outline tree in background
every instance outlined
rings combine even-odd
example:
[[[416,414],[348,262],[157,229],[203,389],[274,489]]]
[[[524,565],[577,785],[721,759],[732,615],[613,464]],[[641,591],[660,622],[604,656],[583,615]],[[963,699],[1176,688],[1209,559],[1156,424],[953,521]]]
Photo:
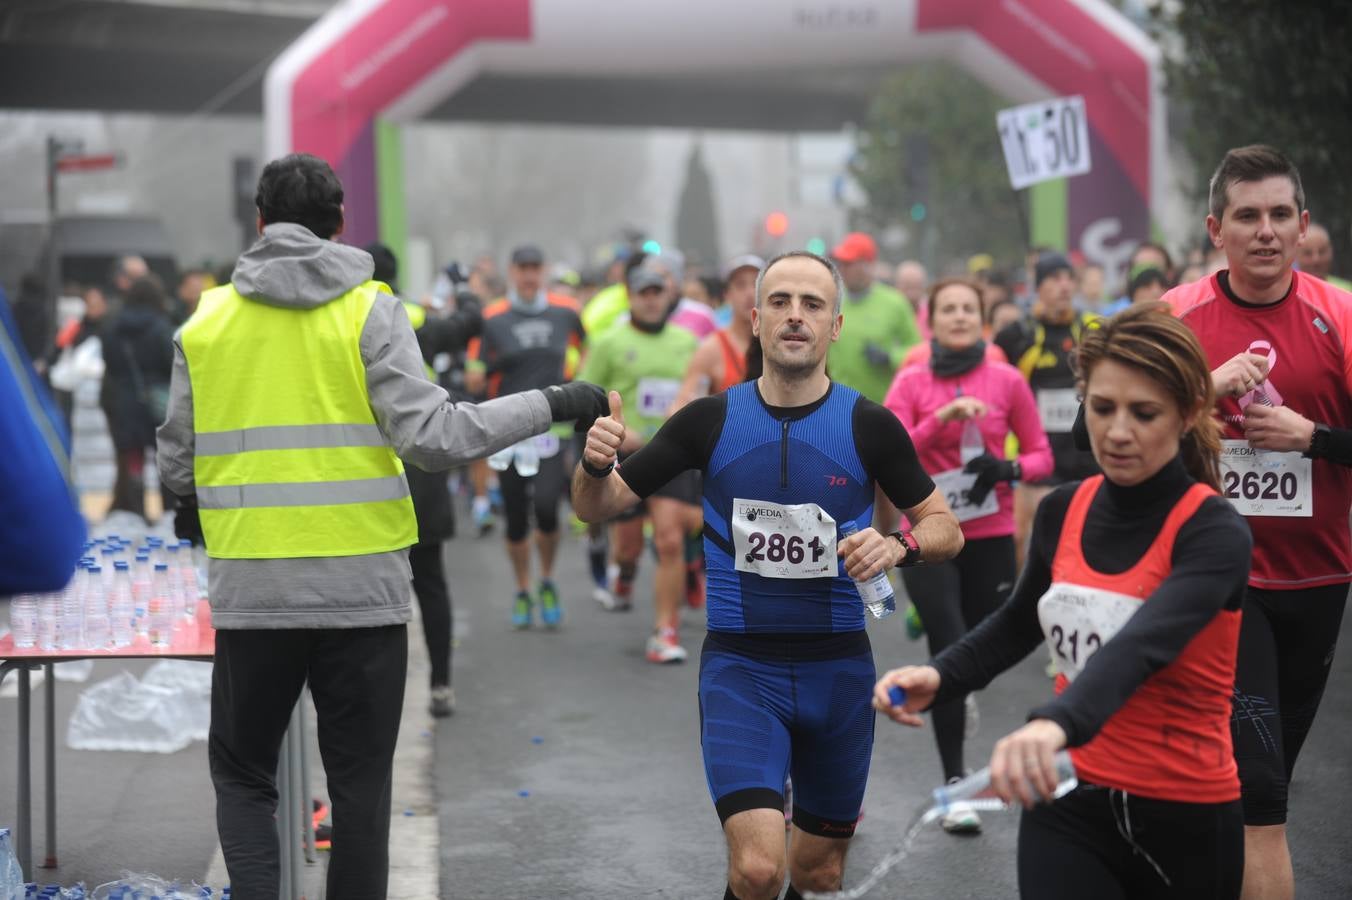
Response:
[[[1162,32],[1174,31],[1183,46],[1181,52],[1169,55],[1165,68],[1174,138],[1182,141],[1198,175],[1183,187],[1205,206],[1208,179],[1227,149],[1253,143],[1268,143],[1284,151],[1299,167],[1312,219],[1327,226],[1334,246],[1334,273],[1352,275],[1352,78],[1347,49],[1352,46],[1352,4],[1312,0],[1180,0],[1154,10]]]
[[[1022,259],[1028,238],[1022,204],[1010,186],[996,127],[996,113],[1009,103],[965,72],[947,63],[907,67],[884,82],[871,104],[867,119],[858,136],[859,149],[850,170],[868,198],[867,206],[855,214],[853,226],[880,233],[901,226],[907,236],[900,253],[923,260],[933,272],[976,253],[989,253],[1006,266]]]
[[[720,241],[714,205],[712,178],[704,162],[702,144],[697,137],[693,144],[688,158],[685,182],[680,195],[676,219],[676,244],[691,263],[700,265],[705,273],[718,273],[721,257]]]

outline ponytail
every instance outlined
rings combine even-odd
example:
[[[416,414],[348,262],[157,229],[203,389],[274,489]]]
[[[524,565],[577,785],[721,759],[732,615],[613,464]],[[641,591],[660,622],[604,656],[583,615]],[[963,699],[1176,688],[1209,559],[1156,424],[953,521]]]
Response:
[[[1183,435],[1180,444],[1180,454],[1185,467],[1189,474],[1194,480],[1207,485],[1219,493],[1222,491],[1220,473],[1219,457],[1221,449],[1219,424],[1215,418],[1207,412],[1201,412],[1193,427]]]

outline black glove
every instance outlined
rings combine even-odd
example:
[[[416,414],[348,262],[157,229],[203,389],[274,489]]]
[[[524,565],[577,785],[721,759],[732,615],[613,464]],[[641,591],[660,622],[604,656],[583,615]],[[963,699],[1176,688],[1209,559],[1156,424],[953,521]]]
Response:
[[[607,393],[597,385],[580,381],[575,381],[567,384],[552,386],[543,390],[550,407],[551,418],[556,422],[562,422],[576,420],[575,432],[584,433],[589,430],[595,419],[609,414],[609,406]]]
[[[190,540],[194,545],[205,546],[196,496],[191,495],[187,497],[179,497],[174,520],[174,533],[177,538]]]
[[[1015,461],[998,458],[987,452],[967,462],[964,468],[965,473],[978,475],[975,482],[968,492],[968,498],[971,504],[977,506],[983,503],[997,482],[1017,480],[1018,476],[1018,469]]]
[[[892,367],[893,363],[890,355],[884,348],[874,343],[870,342],[865,344],[864,349],[864,354],[866,359],[871,365],[879,367]]]

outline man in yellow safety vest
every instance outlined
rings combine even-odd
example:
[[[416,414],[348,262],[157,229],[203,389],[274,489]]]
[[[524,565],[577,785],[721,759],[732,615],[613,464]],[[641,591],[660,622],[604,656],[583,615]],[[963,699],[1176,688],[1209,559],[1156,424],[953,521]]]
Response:
[[[307,679],[319,718],[318,734],[333,803],[333,833],[327,897],[384,897],[387,883],[392,766],[405,680],[411,591],[408,552],[418,533],[401,458],[429,471],[450,468],[543,432],[556,420],[589,423],[608,408],[600,389],[581,383],[511,395],[478,405],[452,403],[444,390],[425,378],[418,344],[403,306],[376,281],[369,253],[333,242],[343,229],[343,187],[327,162],[299,153],[267,164],[256,193],[260,239],[239,258],[230,284],[205,292],[194,315],[177,334],[168,416],[158,432],[160,478],[183,500],[175,532],[204,539],[209,561],[209,597],[217,635],[208,759],[217,797],[217,827],[235,895],[276,897],[279,885],[275,776],[282,737]]]

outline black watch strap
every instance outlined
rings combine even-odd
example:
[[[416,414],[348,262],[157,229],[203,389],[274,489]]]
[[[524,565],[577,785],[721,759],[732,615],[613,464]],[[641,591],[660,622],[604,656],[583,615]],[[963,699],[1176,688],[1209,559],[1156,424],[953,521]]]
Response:
[[[1308,448],[1303,452],[1302,456],[1313,459],[1322,458],[1328,455],[1331,431],[1329,426],[1321,423],[1315,423]]]
[[[591,465],[584,456],[581,461],[580,465],[585,474],[593,478],[601,479],[607,477],[616,468],[616,462],[614,459],[604,468],[598,468]]]
[[[890,533],[890,536],[898,540],[906,550],[904,557],[897,565],[898,568],[915,566],[923,563],[921,550],[912,532],[908,531],[895,531]]]

